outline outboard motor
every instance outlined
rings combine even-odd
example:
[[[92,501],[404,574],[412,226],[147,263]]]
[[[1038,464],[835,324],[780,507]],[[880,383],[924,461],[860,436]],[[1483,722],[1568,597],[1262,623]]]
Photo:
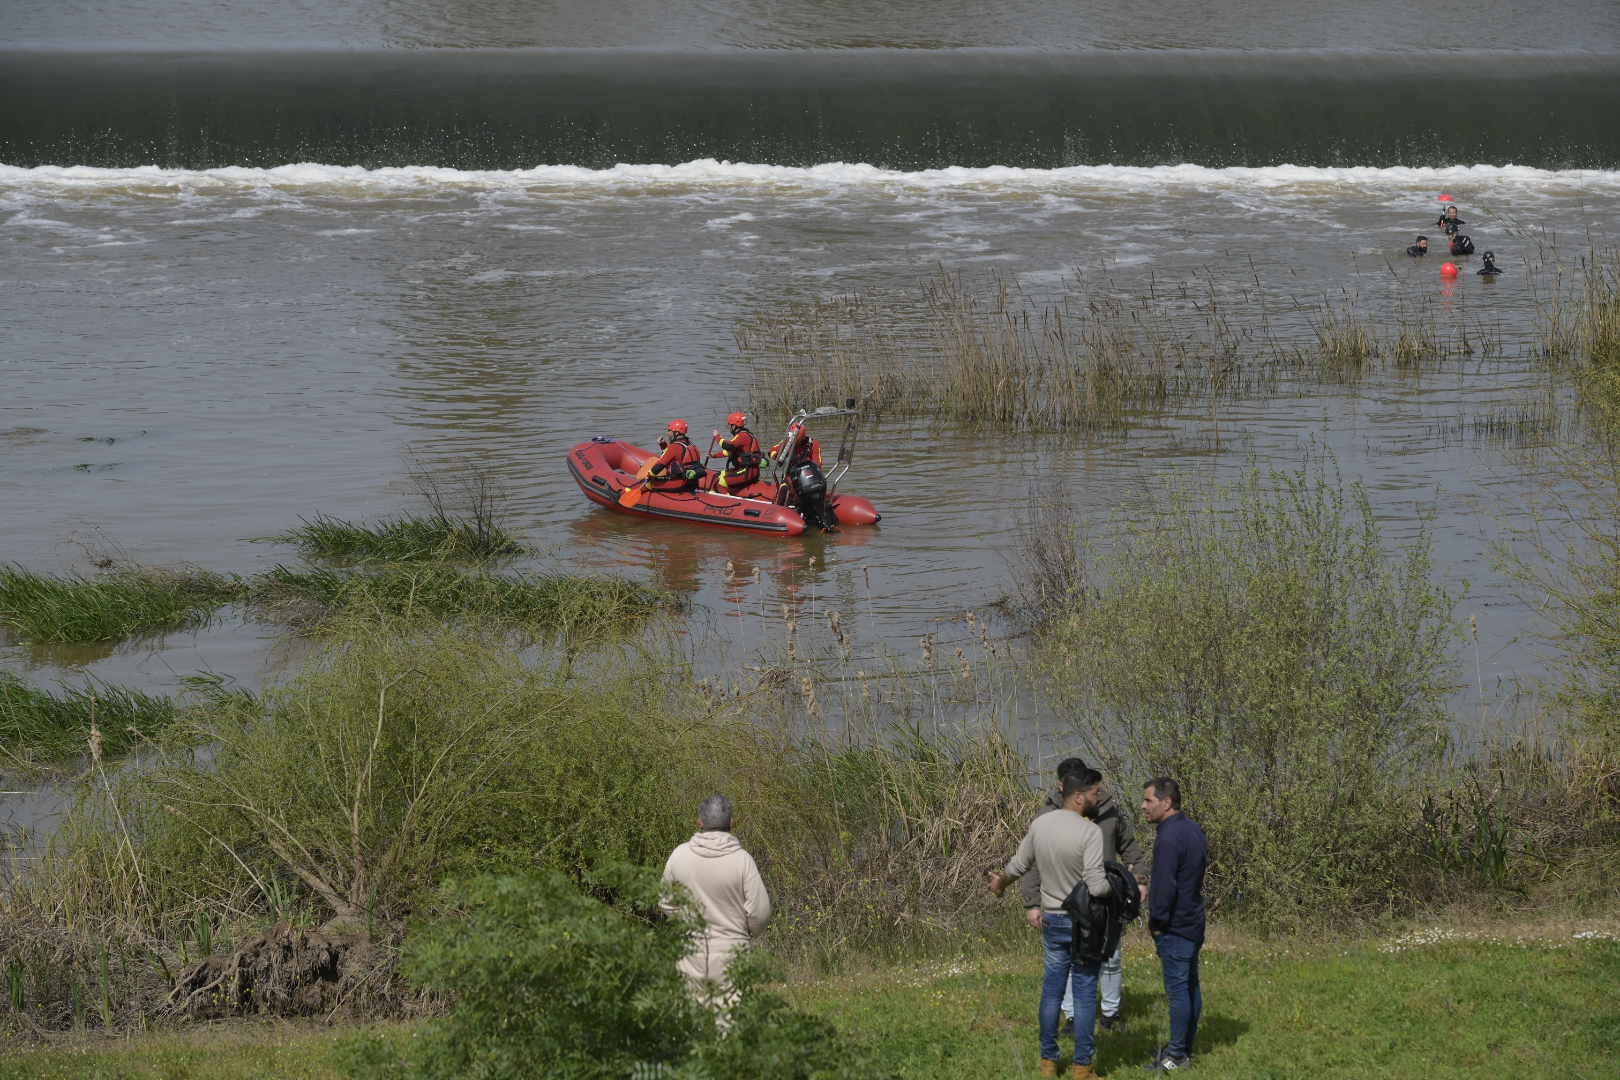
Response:
[[[834,509],[826,502],[827,484],[823,472],[815,463],[807,461],[797,466],[792,473],[792,482],[796,494],[797,508],[808,524],[826,530],[836,528],[838,523]]]

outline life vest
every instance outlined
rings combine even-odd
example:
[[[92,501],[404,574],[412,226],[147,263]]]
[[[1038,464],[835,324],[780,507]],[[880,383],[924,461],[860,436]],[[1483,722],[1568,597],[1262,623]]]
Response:
[[[661,456],[660,462],[651,471],[652,476],[665,480],[679,480],[688,488],[694,487],[706,474],[700,451],[686,439],[678,437],[672,441]]]
[[[721,441],[720,448],[726,456],[729,471],[742,472],[760,467],[762,456],[759,440],[746,428],[741,428],[729,438]]]

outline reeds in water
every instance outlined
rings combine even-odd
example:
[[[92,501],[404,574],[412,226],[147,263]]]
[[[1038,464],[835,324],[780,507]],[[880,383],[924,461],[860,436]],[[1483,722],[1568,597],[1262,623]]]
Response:
[[[294,544],[304,556],[353,561],[478,561],[528,552],[528,547],[489,519],[460,518],[446,515],[404,515],[368,523],[355,523],[319,514],[294,529],[270,538],[277,542]]]
[[[1398,373],[1415,373],[1474,353],[1473,336],[1460,315],[1443,332],[1434,314],[1399,303],[1385,329],[1351,297],[1312,303],[1268,294],[1258,281],[1241,283],[1208,276],[1172,283],[1149,281],[1146,295],[1133,295],[1108,282],[1070,281],[1053,299],[1032,299],[1004,279],[971,284],[958,275],[940,271],[924,281],[916,294],[890,297],[854,296],[792,305],[746,318],[737,325],[736,342],[754,374],[752,403],[756,411],[784,414],[800,406],[857,398],[869,413],[937,417],[994,427],[1041,430],[1117,430],[1133,417],[1158,414],[1174,407],[1273,394],[1303,384],[1354,384],[1381,364]],[[1500,351],[1499,342],[1487,335],[1480,347]]]
[[[302,630],[319,631],[355,614],[411,621],[447,621],[561,635],[572,640],[612,637],[627,632],[677,603],[674,595],[621,578],[542,574],[494,574],[441,563],[407,564],[387,564],[360,572],[279,566],[252,581],[252,606],[261,616]]]
[[[171,698],[100,684],[62,688],[57,694],[30,686],[13,673],[0,671],[0,751],[8,768],[32,769],[41,765],[61,763],[93,752],[104,757],[118,757],[143,742],[157,737],[173,725],[179,710]]]
[[[118,641],[134,636],[184,630],[202,625],[216,609],[243,597],[245,587],[241,579],[194,568],[178,569],[123,567],[94,577],[40,575],[16,565],[0,566],[0,628],[29,644],[79,644]]]

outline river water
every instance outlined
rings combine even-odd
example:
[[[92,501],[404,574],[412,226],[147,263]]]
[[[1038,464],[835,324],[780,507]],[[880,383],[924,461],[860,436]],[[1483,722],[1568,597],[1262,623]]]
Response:
[[[538,565],[628,574],[690,593],[699,665],[735,670],[782,636],[782,605],[843,611],[864,656],[915,655],[922,635],[966,636],[960,617],[1004,597],[1020,570],[1013,526],[1044,489],[1060,487],[1091,522],[1142,504],[1167,477],[1210,486],[1251,466],[1295,467],[1309,446],[1330,448],[1347,475],[1364,481],[1393,540],[1432,531],[1439,569],[1479,631],[1465,648],[1459,714],[1473,727],[1499,716],[1515,685],[1544,671],[1533,612],[1495,565],[1490,549],[1575,492],[1504,418],[1540,409],[1538,427],[1561,429],[1569,408],[1533,361],[1540,307],[1577,279],[1581,258],[1612,245],[1620,210],[1620,11],[1608,3],[1387,5],[1387,19],[1266,4],[1164,5],[1151,17],[1105,5],[823,5],[487,4],[453,17],[444,4],[364,2],[293,5],[13,3],[1,9],[0,174],[0,557],[45,571],[85,570],[96,553],[249,573],[292,558],[288,549],[250,541],[319,513],[359,519],[413,508],[412,468],[487,470],[503,483],[515,525],[546,550]],[[734,335],[738,320],[848,293],[906,297],[941,267],[986,290],[1006,282],[1038,302],[1068,292],[1165,297],[1166,318],[1199,319],[1198,289],[1264,300],[1270,334],[1304,345],[1323,302],[1388,326],[1413,311],[1481,347],[1418,378],[1377,375],[1354,389],[1303,383],[1245,400],[1194,403],[1101,438],[993,433],[891,419],[867,425],[847,489],[871,496],[885,516],[878,529],[786,542],[633,520],[590,507],[567,476],[564,451],[594,433],[650,442],[673,415],[705,433],[750,396]],[[202,668],[257,686],[286,662],[273,631],[228,617],[197,633],[91,652],[0,651],[0,661],[42,684],[88,676],[159,690]],[[1401,254],[1445,192],[1507,272],[1495,283]]]

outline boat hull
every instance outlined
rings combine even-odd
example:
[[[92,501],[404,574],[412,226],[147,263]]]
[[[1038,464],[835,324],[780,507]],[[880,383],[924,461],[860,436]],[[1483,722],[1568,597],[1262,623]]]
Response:
[[[627,514],[782,537],[799,536],[807,530],[805,520],[795,508],[774,502],[774,491],[768,484],[755,484],[740,495],[706,490],[693,492],[648,490],[638,504],[628,508],[618,502],[620,494],[635,481],[637,472],[653,454],[620,440],[598,437],[573,447],[568,454],[569,471],[585,496],[599,505]],[[868,499],[837,493],[828,500],[843,526],[875,525],[881,517]]]

